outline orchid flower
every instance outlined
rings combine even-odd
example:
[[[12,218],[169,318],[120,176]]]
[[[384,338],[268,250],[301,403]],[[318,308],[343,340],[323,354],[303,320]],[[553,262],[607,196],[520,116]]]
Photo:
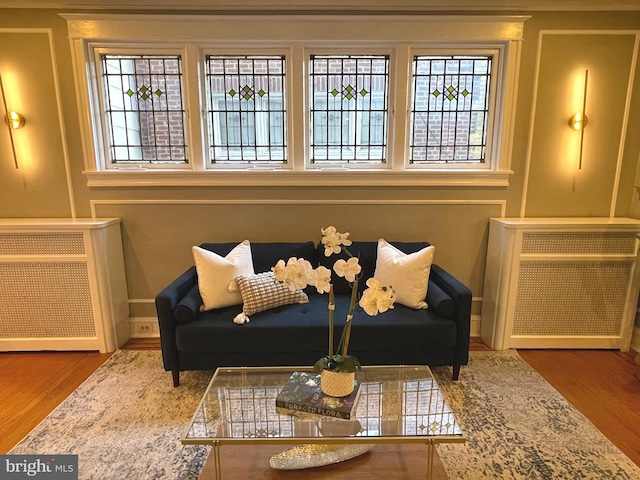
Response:
[[[314,271],[311,264],[308,260],[291,257],[285,265],[283,260],[279,260],[276,265],[272,270],[274,272],[276,280],[286,284],[292,292],[306,287],[306,286],[315,282]]]
[[[368,288],[362,294],[359,304],[368,315],[373,316],[388,310],[394,308],[395,294],[394,290],[390,287],[382,286],[374,277],[367,280],[366,284]]]
[[[341,277],[344,277],[347,281],[351,283],[355,281],[356,277],[361,271],[362,269],[359,263],[359,259],[357,257],[353,257],[346,260],[340,259],[336,261],[333,267],[334,271]]]
[[[331,286],[331,271],[327,268],[323,266],[320,266],[314,271],[315,277],[314,285],[319,293],[329,293]]]
[[[348,246],[352,244],[352,241],[348,239],[349,233],[339,233],[333,225],[325,228],[321,228],[321,232],[323,236],[321,241],[325,248],[325,256],[329,257],[330,255],[340,253],[341,249],[340,245]]]

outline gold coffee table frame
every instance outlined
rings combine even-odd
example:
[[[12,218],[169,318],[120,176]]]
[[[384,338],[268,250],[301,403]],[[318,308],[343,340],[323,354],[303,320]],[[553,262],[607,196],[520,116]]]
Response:
[[[361,384],[355,415],[351,420],[343,420],[317,415],[297,413],[287,414],[279,413],[275,406],[275,398],[293,371],[312,371],[310,367],[224,367],[216,370],[198,407],[181,440],[184,445],[211,445],[217,480],[222,478],[220,448],[224,444],[272,444],[295,445],[292,449],[270,458],[273,468],[298,469],[334,463],[351,458],[368,450],[362,445],[414,443],[427,445],[427,479],[431,478],[435,445],[439,443],[464,443],[465,439],[429,368],[425,366],[375,366],[365,367],[355,375]]]

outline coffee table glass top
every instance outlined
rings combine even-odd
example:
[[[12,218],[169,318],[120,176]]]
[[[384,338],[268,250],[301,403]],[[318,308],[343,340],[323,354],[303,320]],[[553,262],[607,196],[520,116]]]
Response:
[[[217,369],[192,420],[188,426],[181,440],[183,444],[266,443],[358,443],[456,443],[466,441],[428,366],[382,366],[364,368],[355,374],[361,385],[355,415],[348,421],[319,415],[299,413],[281,414],[276,410],[275,399],[293,371],[312,371],[304,367],[291,367],[221,368]]]

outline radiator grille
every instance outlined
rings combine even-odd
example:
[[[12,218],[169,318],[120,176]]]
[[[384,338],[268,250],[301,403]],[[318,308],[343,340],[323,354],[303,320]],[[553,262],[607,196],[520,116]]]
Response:
[[[522,254],[594,254],[598,253],[605,254],[622,254],[635,255],[636,235],[633,233],[523,233]]]
[[[633,263],[622,262],[541,262],[521,262],[520,267],[512,335],[527,335],[616,336],[620,334],[628,288]]]
[[[0,235],[0,255],[54,255],[77,254],[84,254],[85,252],[83,237],[82,233],[72,233],[68,234],[4,234]]]
[[[0,338],[83,337],[95,337],[96,333],[89,284],[87,264],[78,262],[52,263],[0,263]]]

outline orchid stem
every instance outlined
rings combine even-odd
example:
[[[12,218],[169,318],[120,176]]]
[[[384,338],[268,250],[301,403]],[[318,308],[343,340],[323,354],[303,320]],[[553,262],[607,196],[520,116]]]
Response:
[[[329,294],[329,303],[328,307],[329,313],[329,355],[328,357],[330,361],[333,356],[333,346],[334,324],[335,297],[333,287],[331,284]]]
[[[342,356],[346,357],[350,338],[350,333],[352,321],[353,313],[354,312],[357,299],[358,291],[358,279],[356,278],[352,285],[352,293],[350,303],[349,310],[346,321],[343,334],[342,349]]]

